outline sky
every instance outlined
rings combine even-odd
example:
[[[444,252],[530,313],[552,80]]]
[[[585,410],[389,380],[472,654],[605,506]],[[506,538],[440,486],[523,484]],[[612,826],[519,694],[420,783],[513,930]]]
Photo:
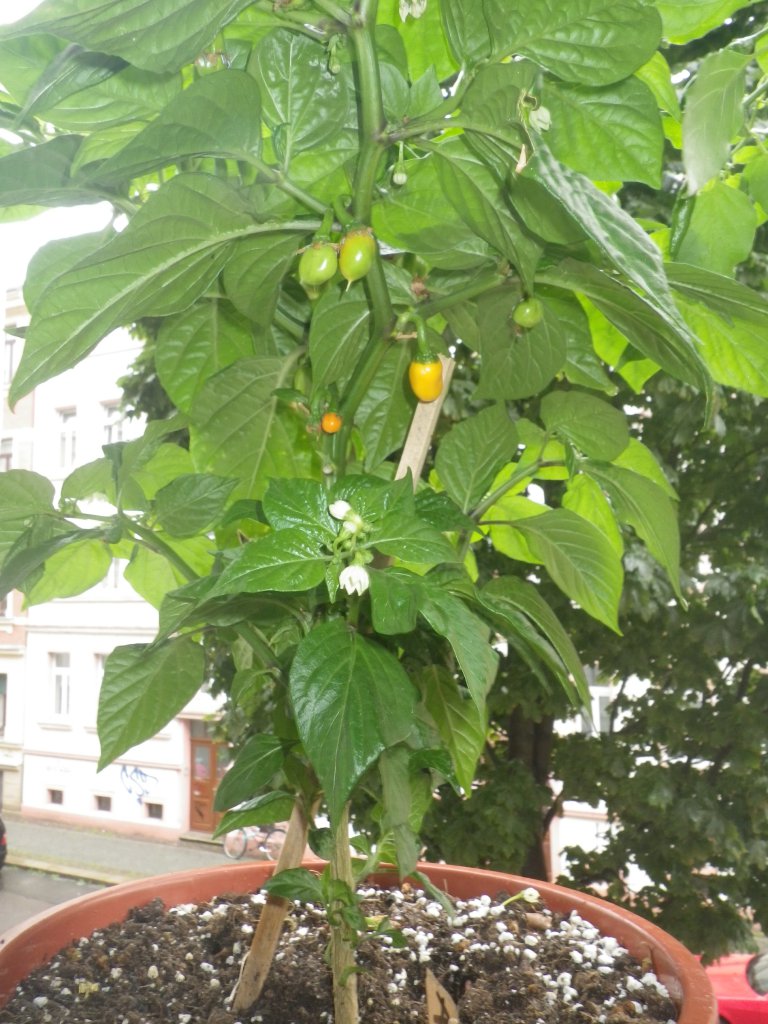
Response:
[[[30,219],[9,223],[0,222],[0,295],[10,288],[19,286],[23,283],[28,262],[40,246],[50,240],[97,229],[103,226],[108,217],[107,208],[103,206],[52,209]],[[38,6],[41,0],[0,0],[0,24],[14,21]]]

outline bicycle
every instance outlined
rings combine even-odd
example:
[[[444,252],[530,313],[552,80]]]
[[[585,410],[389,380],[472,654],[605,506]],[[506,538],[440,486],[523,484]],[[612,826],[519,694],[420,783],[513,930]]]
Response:
[[[258,858],[272,861],[277,860],[285,838],[286,830],[282,825],[269,825],[267,826],[246,826],[226,833],[223,840],[223,849],[225,856],[233,860],[241,859],[247,853]]]

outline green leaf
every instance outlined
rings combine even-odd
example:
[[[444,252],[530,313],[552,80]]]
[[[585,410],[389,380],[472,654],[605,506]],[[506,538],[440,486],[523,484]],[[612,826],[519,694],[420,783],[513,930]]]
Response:
[[[534,5],[518,0],[483,0],[496,56],[507,56],[512,50],[532,60],[565,81],[591,85],[610,84],[626,77],[649,59],[661,41],[661,20],[655,8],[639,0],[540,0]]]
[[[0,473],[0,519],[25,518],[36,513],[51,512],[54,493],[54,486],[47,478],[27,470],[11,469]]]
[[[282,870],[265,881],[263,887],[271,896],[288,900],[298,900],[321,906],[325,904],[325,896],[322,882],[318,875],[305,868],[293,868]]]
[[[124,578],[140,597],[155,608],[160,607],[168,593],[176,589],[185,579],[165,556],[141,546],[136,546],[124,571]]]
[[[654,188],[660,188],[664,139],[659,111],[650,89],[636,78],[630,77],[620,82],[599,88],[567,84],[556,81],[548,82],[542,93],[542,102],[550,112],[552,121],[546,140],[556,158],[594,180],[620,180],[642,182]]]
[[[320,552],[318,539],[302,529],[291,528],[278,531],[244,545],[222,571],[209,597],[238,592],[255,593],[271,590],[286,592],[294,592],[312,589],[323,581],[329,556]]]
[[[65,598],[85,592],[102,580],[109,570],[112,563],[112,555],[108,546],[103,539],[91,539],[76,543],[69,544],[53,553],[45,562],[45,570],[42,577],[26,594],[27,605],[40,604],[58,598]]]
[[[675,377],[693,384],[706,392],[709,388],[709,377],[698,348],[698,343],[694,344],[692,332],[685,325],[682,331],[677,326],[678,312],[671,324],[653,300],[638,294],[614,277],[589,264],[567,259],[551,271],[540,272],[538,276],[542,281],[585,295],[614,326],[645,355]]]
[[[178,175],[150,198],[131,220],[125,230],[80,263],[60,271],[34,304],[22,359],[11,389],[12,403],[37,385],[76,364],[113,328],[144,316],[159,316],[182,311],[211,284],[226,261],[233,239],[257,230],[243,208],[238,192],[218,178],[202,174]]]
[[[217,789],[214,806],[217,811],[232,808],[252,798],[259,790],[268,785],[271,779],[282,767],[284,756],[282,743],[277,737],[267,734],[259,734],[249,738],[237,752],[234,762],[221,781]]]
[[[453,206],[446,206],[438,181],[435,160],[412,160],[405,163],[408,179],[406,184],[373,204],[372,225],[377,238],[395,248],[403,248],[421,256],[435,267],[450,268],[473,267],[488,261],[492,254],[490,246],[467,225]]]
[[[413,413],[413,397],[407,385],[407,370],[412,354],[406,345],[394,345],[387,352],[355,415],[355,423],[361,435],[364,448],[364,468],[368,471],[374,471],[390,455],[402,447],[404,437]]]
[[[743,124],[744,75],[751,57],[733,50],[722,50],[704,57],[686,95],[683,116],[683,160],[691,192],[696,192],[722,170],[729,155],[731,141]]]
[[[229,811],[225,814],[213,833],[214,838],[234,830],[251,826],[271,825],[276,822],[287,821],[293,809],[295,802],[295,797],[287,792],[278,790],[267,793],[248,801],[238,809]]]
[[[189,537],[211,528],[220,518],[236,481],[228,478],[206,474],[182,474],[160,489],[155,496],[155,510],[159,524],[164,531],[174,537]]]
[[[568,321],[562,321],[559,315],[561,310],[543,303],[543,318],[535,327],[524,330],[515,325],[512,313],[520,297],[514,290],[503,289],[486,296],[479,305],[479,336],[476,344],[481,356],[480,378],[474,394],[474,398],[497,400],[523,398],[538,394],[564,368],[567,356]]]
[[[395,568],[377,569],[370,568],[369,573],[372,619],[375,630],[378,634],[388,636],[407,633],[415,629],[419,610],[420,590],[411,572]]]
[[[292,383],[295,359],[253,358],[238,361],[208,380],[194,399],[191,409],[190,448],[196,469],[237,477],[240,482],[234,494],[238,497],[261,497],[271,477],[313,476],[313,454],[303,420],[274,397],[274,390]]]
[[[399,0],[379,0],[377,22],[395,27],[404,42],[411,82],[415,81],[433,66],[439,80],[446,78],[457,70],[457,66],[449,50],[441,24],[441,13],[437,4],[429,4],[420,18],[416,19],[409,17],[404,23],[399,13]]]
[[[678,303],[685,318],[700,339],[703,357],[713,377],[718,383],[739,388],[764,397],[768,396],[768,353],[766,349],[766,320],[761,325],[754,319],[734,319],[724,316],[719,316],[702,302],[693,302],[680,299]]]
[[[394,509],[382,518],[372,529],[363,546],[374,548],[382,554],[410,562],[431,565],[443,562],[454,562],[458,560],[458,556],[452,544],[441,532],[415,515],[409,515],[398,509]]]
[[[64,480],[61,489],[61,500],[76,500],[90,498],[97,496],[106,498],[111,504],[115,504],[115,483],[113,473],[113,463],[107,458],[100,458],[77,468]]]
[[[569,480],[561,501],[562,506],[592,523],[608,540],[619,556],[624,554],[624,540],[614,510],[601,487],[590,477],[580,472]]]
[[[456,138],[434,150],[438,158],[438,179],[443,192],[443,200],[449,203],[468,227],[513,264],[518,271],[526,288],[531,289],[533,273],[541,252],[537,243],[523,231],[504,204],[499,183],[487,166],[467,145],[463,139]]]
[[[504,405],[491,405],[474,416],[454,425],[442,439],[436,456],[435,467],[441,482],[450,496],[465,513],[474,507],[483,496],[501,467],[511,459],[517,443],[517,433]]]
[[[314,310],[309,331],[309,351],[313,374],[313,384],[317,388],[331,384],[344,385],[354,370],[358,358],[368,338],[370,327],[370,310],[367,302],[357,296],[354,291],[341,293],[335,288],[330,288],[319,299]]]
[[[294,233],[272,232],[238,241],[224,270],[223,279],[225,290],[237,310],[252,321],[251,330],[266,331],[271,324],[280,294],[279,285],[295,258],[300,237]]]
[[[681,263],[699,266],[726,276],[733,276],[736,265],[748,259],[752,250],[758,222],[757,213],[750,198],[743,192],[720,182],[715,182],[697,195],[690,222],[676,254]],[[722,230],[727,223],[728,231]]]
[[[385,749],[404,741],[411,731],[415,692],[409,678],[396,658],[381,646],[365,639],[338,620],[332,620],[315,627],[300,644],[291,667],[289,686],[298,729],[305,750],[324,789],[332,822],[336,821],[357,780]]]
[[[671,78],[670,66],[662,53],[657,51],[642,67],[638,68],[635,74],[651,91],[659,108],[667,113],[676,120],[680,120],[681,112],[676,90]]]
[[[419,848],[411,825],[412,799],[409,764],[409,751],[405,746],[399,745],[383,751],[379,759],[378,765],[382,783],[382,830],[393,834],[396,856],[396,861],[400,877],[407,877],[417,864]]]
[[[155,346],[155,365],[160,382],[177,408],[189,412],[194,398],[209,378],[231,364],[254,354],[254,349],[251,325],[231,309],[227,303],[211,301],[198,303],[185,312],[162,323],[159,330]]]
[[[100,0],[79,0],[74,9],[71,0],[49,0],[30,14],[0,31],[0,38],[11,38],[32,31],[44,31],[81,44],[88,49],[120,56],[137,67],[153,72],[174,71],[192,60],[208,46],[219,30],[249,4],[250,0],[161,0],[149,7],[145,4],[136,5],[135,0],[114,0],[106,5]]]
[[[154,736],[176,716],[195,694],[204,681],[205,659],[203,649],[189,638],[176,638],[150,650],[149,645],[135,644],[117,647],[107,658],[99,701],[97,725],[101,748],[98,770],[101,770],[132,747]]]
[[[76,185],[71,178],[72,163],[77,153],[82,140],[76,134],[57,137],[34,147],[21,149],[0,159],[0,204],[7,206],[29,203],[58,207],[92,202],[96,196],[91,188]]]
[[[768,321],[768,303],[761,293],[728,277],[697,267],[693,267],[678,263],[671,263],[666,267],[671,286],[688,300],[705,305],[725,321],[742,320],[764,327]]]
[[[247,161],[260,155],[262,142],[259,115],[260,95],[254,79],[248,74],[232,69],[226,73],[211,75],[198,79],[176,96],[160,114],[122,149],[89,173],[88,177],[102,184],[125,181],[170,164],[179,164],[186,159],[199,156],[210,156]]]
[[[280,148],[284,155],[283,165],[289,166],[293,151],[311,150],[330,140],[341,126],[346,125],[350,114],[350,100],[345,73],[334,75],[327,70],[327,51],[323,44],[284,28],[277,28],[260,41],[252,59],[254,73],[261,95],[264,119],[274,133],[280,132]]]
[[[548,430],[576,446],[583,454],[607,461],[612,461],[625,449],[629,441],[629,430],[626,418],[622,411],[600,399],[582,392],[557,390],[545,395],[541,403],[541,419]]]
[[[620,559],[608,540],[591,523],[566,509],[554,509],[533,517],[518,521],[513,525],[525,538],[534,556],[542,563],[557,586],[588,613],[618,633],[618,608],[623,582],[623,571]]]
[[[433,665],[416,675],[416,682],[422,692],[425,707],[433,719],[443,742],[449,750],[458,782],[466,794],[470,793],[478,759],[484,748],[487,726],[485,713],[479,709],[474,701],[465,696],[450,672],[438,665]]]
[[[622,467],[586,462],[583,467],[607,492],[620,520],[630,525],[644,542],[650,552],[666,571],[677,596],[681,598],[679,569],[680,547],[676,507],[662,488],[648,478]]]
[[[120,58],[111,58],[103,54],[90,52],[75,44],[66,47],[45,69],[28,93],[23,106],[18,116],[20,124],[29,114],[48,109],[54,109],[64,100],[72,95],[88,89],[120,72],[126,65]]]
[[[491,638],[488,626],[468,608],[465,602],[436,583],[426,580],[421,587],[422,598],[419,610],[421,614],[437,634],[446,638],[452,648],[468,688],[471,698],[481,713],[485,715],[485,703],[488,692],[495,678],[498,666],[498,656],[491,645]]]
[[[69,524],[57,525],[52,534],[45,529],[41,539],[40,532],[34,524],[15,539],[6,557],[0,572],[0,597],[5,597],[12,589],[23,589],[36,583],[38,570],[58,551],[74,543],[88,538],[89,533],[101,531],[85,531],[78,529],[68,529]]]
[[[270,525],[277,531],[296,527],[324,541],[332,542],[342,525],[329,514],[329,494],[318,481],[295,479],[282,480],[271,479],[263,501],[263,511]]]
[[[441,0],[440,11],[444,34],[455,58],[460,64],[471,66],[482,61],[490,55],[492,44],[488,25],[485,20],[482,1],[472,0]]]
[[[732,14],[755,0],[656,0],[656,6],[661,14],[663,21],[664,37],[672,43],[681,44],[702,36],[711,30],[718,27]]]
[[[629,444],[614,461],[614,465],[634,472],[649,479],[663,490],[670,499],[677,500],[677,493],[670,483],[655,456],[648,447],[635,438],[630,438]]]
[[[572,700],[589,706],[590,699],[589,685],[584,672],[581,658],[571,639],[555,613],[533,584],[508,576],[502,576],[488,582],[479,593],[480,600],[491,613],[510,617],[510,624],[515,625],[515,615],[522,615],[531,623],[552,648],[560,662],[561,668],[556,674]]]

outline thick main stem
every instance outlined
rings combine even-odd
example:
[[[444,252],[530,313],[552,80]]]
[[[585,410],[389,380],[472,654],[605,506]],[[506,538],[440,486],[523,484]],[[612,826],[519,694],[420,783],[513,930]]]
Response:
[[[359,1016],[357,975],[355,971],[355,952],[349,929],[342,923],[336,923],[331,926],[331,960],[333,980],[334,1020],[336,1024],[358,1024]],[[336,824],[334,848],[331,863],[331,873],[333,878],[342,882],[354,892],[354,879],[349,842],[349,805],[346,805]],[[333,912],[334,908],[329,906],[329,913]]]

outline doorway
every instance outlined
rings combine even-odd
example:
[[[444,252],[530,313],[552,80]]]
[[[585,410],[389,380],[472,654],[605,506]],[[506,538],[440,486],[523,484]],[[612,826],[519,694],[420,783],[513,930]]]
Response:
[[[200,721],[190,721],[190,830],[209,833],[213,831],[222,815],[214,810],[214,799],[218,783],[225,773],[229,759],[229,752],[226,746],[211,738],[207,723]]]

